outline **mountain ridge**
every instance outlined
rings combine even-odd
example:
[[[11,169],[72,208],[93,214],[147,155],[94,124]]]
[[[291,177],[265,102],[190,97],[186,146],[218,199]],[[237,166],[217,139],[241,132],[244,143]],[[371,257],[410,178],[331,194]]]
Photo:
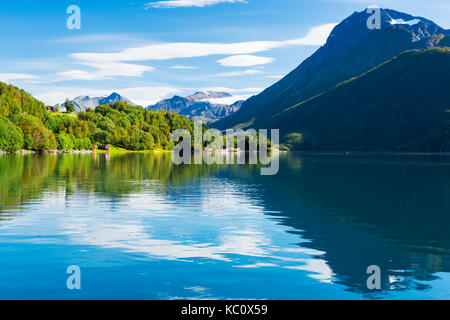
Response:
[[[208,123],[214,122],[238,111],[244,101],[237,101],[231,104],[214,103],[208,100],[227,98],[232,98],[231,93],[210,91],[204,92],[200,91],[185,97],[176,95],[171,98],[162,100],[155,104],[147,107],[147,109],[151,109],[159,111],[165,110],[183,115],[194,120],[201,120]]]
[[[76,113],[80,112],[85,111],[90,108],[94,109],[100,105],[113,103],[121,101],[125,102],[131,105],[136,105],[132,101],[126,98],[115,92],[114,92],[109,95],[97,97],[85,96],[79,96],[69,101],[74,104]],[[60,105],[65,106],[65,102]]]
[[[361,12],[355,12],[335,27],[327,40],[326,44],[319,49],[285,77],[261,93],[246,100],[238,112],[213,124],[213,126],[223,130],[229,128],[270,128],[270,118],[283,110],[323,92],[344,81],[357,76],[400,54],[405,51],[413,49],[424,49],[436,46],[441,36],[448,36],[450,32],[440,27],[430,20],[388,9],[381,9],[381,30],[369,30],[366,24],[368,19],[371,15],[365,10]],[[401,21],[419,20],[416,24],[410,25]]]
[[[287,147],[294,150],[329,151],[337,150],[356,151],[407,151],[430,152],[450,152],[450,94],[448,87],[450,80],[450,48],[438,47],[421,50],[410,50],[355,78],[342,82],[331,89],[281,112],[272,118],[272,124],[278,127],[286,134],[283,140]],[[423,74],[431,74],[427,78]]]

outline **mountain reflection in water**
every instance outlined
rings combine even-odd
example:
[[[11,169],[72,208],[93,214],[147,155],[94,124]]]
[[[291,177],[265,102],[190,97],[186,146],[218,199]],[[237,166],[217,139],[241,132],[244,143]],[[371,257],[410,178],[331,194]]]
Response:
[[[450,298],[450,237],[448,233],[450,225],[450,157],[445,155],[397,155],[281,154],[280,171],[277,176],[261,176],[259,166],[196,165],[174,166],[169,153],[124,154],[0,155],[0,251],[0,298],[135,298],[162,299],[193,298],[322,299],[337,298]],[[81,266],[86,284],[78,296],[65,291],[65,267],[73,264]],[[367,268],[376,264],[382,269],[382,290],[374,292],[367,290]],[[113,288],[110,278],[118,282]]]

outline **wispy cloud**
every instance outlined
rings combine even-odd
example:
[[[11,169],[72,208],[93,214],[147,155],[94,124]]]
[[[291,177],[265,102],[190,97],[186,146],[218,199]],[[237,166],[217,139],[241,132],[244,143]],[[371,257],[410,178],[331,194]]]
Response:
[[[267,64],[272,63],[275,59],[269,57],[265,57],[250,55],[234,55],[236,56],[232,56],[222,59],[216,61],[223,66],[230,67],[247,67]]]
[[[267,75],[269,76],[265,76],[264,78],[270,79],[274,79],[276,80],[281,79],[285,76],[283,75]]]
[[[163,99],[167,98],[172,95],[181,93],[183,90],[179,88],[175,87],[167,86],[157,86],[153,87],[145,87],[127,88],[114,90],[123,96],[127,97],[137,104],[145,107],[154,104]]]
[[[220,77],[234,77],[239,76],[252,75],[257,74],[263,72],[260,70],[249,69],[249,70],[240,71],[232,72],[220,73],[215,75],[215,76]]]
[[[183,42],[154,44],[146,46],[134,48],[130,48],[117,53],[77,53],[71,54],[72,58],[80,61],[104,63],[108,62],[127,61],[166,60],[182,58],[186,58],[203,57],[213,55],[239,55],[252,54],[286,46],[295,45],[319,46],[325,43],[328,36],[336,24],[326,24],[310,29],[305,37],[283,41],[256,41],[232,43],[203,43]]]
[[[47,41],[50,43],[63,43],[84,44],[88,43],[111,42],[119,42],[142,41],[142,38],[137,38],[134,34],[122,33],[96,33],[90,34],[85,35],[54,39]]]
[[[17,80],[29,80],[36,79],[37,77],[37,76],[29,74],[19,73],[4,73],[0,74],[0,81],[7,82],[9,82]]]
[[[259,66],[274,62],[273,58],[254,55],[253,54],[287,46],[294,46],[298,45],[315,46],[322,45],[336,24],[325,24],[310,29],[304,37],[289,40],[275,41],[257,41],[226,43],[208,43],[186,42],[156,43],[139,47],[133,47],[117,52],[93,52],[73,53],[68,56],[74,60],[67,63],[67,70],[59,70],[51,79],[36,80],[34,76],[19,74],[3,74],[3,81],[12,80],[42,81],[56,82],[65,81],[83,81],[112,80],[118,77],[143,77],[146,72],[153,71],[155,68],[144,63],[137,64],[132,62],[156,61],[189,58],[205,57],[215,55],[224,55],[229,56],[216,61],[223,66],[230,67],[253,67],[253,69],[233,72],[227,72],[214,75],[216,77],[231,77],[253,75],[263,71],[257,70]],[[186,65],[174,65],[169,68],[176,70],[195,69],[199,67]],[[74,41],[94,40],[90,38],[79,38]],[[114,33],[109,36],[114,37]]]
[[[247,0],[171,0],[167,1],[156,1],[150,2],[146,4],[146,8],[170,8],[191,7],[202,7],[216,5],[222,3],[247,3]]]
[[[106,95],[111,92],[109,90],[105,90],[92,88],[73,86],[68,87],[62,86],[54,86],[50,87],[39,85],[26,90],[33,94],[38,100],[42,101],[48,105],[54,105],[63,102],[67,98],[71,99],[81,95],[90,96],[102,96]]]
[[[57,76],[61,77],[59,80],[63,81],[68,80],[100,80],[111,79],[115,77],[142,77],[145,72],[154,70],[154,68],[149,66],[140,65],[123,63],[117,62],[108,63],[92,62],[84,62],[80,64],[93,68],[94,68],[94,71],[88,71],[76,69],[58,73]]]
[[[230,97],[220,98],[212,99],[210,99],[204,100],[215,104],[230,105],[238,101],[243,100],[245,101],[246,100],[252,96],[251,94],[246,94],[248,95],[234,95]]]
[[[172,69],[178,69],[183,70],[188,69],[186,70],[193,69],[197,69],[200,67],[192,66],[185,66],[179,65],[175,65],[170,67]]]
[[[209,91],[221,92],[234,93],[258,93],[264,90],[264,88],[256,88],[251,87],[247,88],[239,88],[219,87],[205,87],[207,88],[203,88],[200,90],[204,92]],[[191,88],[191,90],[198,90],[198,88]]]

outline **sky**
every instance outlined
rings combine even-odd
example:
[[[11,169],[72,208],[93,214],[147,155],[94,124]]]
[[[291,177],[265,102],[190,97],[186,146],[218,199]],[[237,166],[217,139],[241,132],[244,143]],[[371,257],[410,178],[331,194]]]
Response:
[[[445,29],[450,29],[450,1],[446,0],[251,0],[173,0],[169,1],[139,0],[56,0],[52,1],[19,0],[2,2],[0,10],[0,80],[22,88],[50,106],[78,96],[100,96],[117,92],[143,107],[174,95],[188,95],[198,91],[212,90],[229,92],[233,97],[214,102],[231,103],[258,93],[287,74],[324,44],[333,27],[355,11],[361,11],[371,5],[393,9],[430,19]],[[81,11],[81,29],[69,29],[67,7],[77,5]]]

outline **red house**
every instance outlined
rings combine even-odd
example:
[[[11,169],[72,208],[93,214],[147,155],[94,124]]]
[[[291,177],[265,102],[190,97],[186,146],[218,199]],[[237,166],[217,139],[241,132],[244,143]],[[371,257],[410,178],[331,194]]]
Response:
[[[101,150],[110,151],[110,146],[108,145],[99,145],[97,146],[98,150]]]

